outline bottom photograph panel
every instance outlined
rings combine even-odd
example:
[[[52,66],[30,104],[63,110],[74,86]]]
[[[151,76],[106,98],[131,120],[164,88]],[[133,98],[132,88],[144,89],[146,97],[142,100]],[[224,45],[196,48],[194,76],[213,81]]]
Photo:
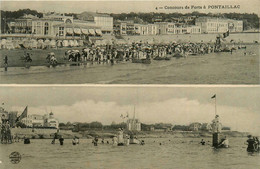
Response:
[[[0,89],[1,140],[0,149],[0,168],[25,169],[41,168],[46,169],[60,168],[65,169],[93,168],[122,169],[149,169],[160,168],[167,169],[174,168],[178,169],[211,168],[215,169],[224,168],[241,168],[254,169],[259,167],[260,105],[260,87],[183,87],[121,86],[79,86],[75,87],[59,86],[16,87],[12,86],[7,87],[3,86]]]

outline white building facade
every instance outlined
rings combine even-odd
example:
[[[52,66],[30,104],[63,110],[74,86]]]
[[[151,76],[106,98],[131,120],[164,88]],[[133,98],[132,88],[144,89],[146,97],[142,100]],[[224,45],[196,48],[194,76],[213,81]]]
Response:
[[[42,116],[43,115],[35,115],[37,114],[28,115],[25,118],[21,119],[21,122],[25,124],[28,127],[44,127],[59,128],[59,121],[55,118],[53,117],[53,113],[51,112],[50,114]]]
[[[132,118],[134,119],[128,119],[127,122],[127,130],[132,131],[141,131],[141,124],[138,119]]]
[[[201,32],[204,33],[223,33],[228,31],[233,32],[242,32],[243,30],[243,21],[237,20],[228,19],[224,18],[203,17],[202,17],[195,19],[195,25],[201,27]]]

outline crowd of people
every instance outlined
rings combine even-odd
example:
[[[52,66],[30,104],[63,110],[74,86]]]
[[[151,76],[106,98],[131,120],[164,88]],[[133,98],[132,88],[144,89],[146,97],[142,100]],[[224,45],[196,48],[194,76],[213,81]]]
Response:
[[[134,63],[140,63],[136,60],[169,60],[173,57],[179,58],[183,57],[187,57],[191,55],[203,55],[216,52],[229,52],[232,54],[233,51],[237,49],[245,49],[245,47],[236,46],[227,46],[216,41],[216,43],[208,43],[200,42],[194,43],[190,42],[184,43],[170,42],[172,43],[149,44],[148,42],[141,42],[134,42],[131,44],[109,44],[101,46],[98,46],[93,43],[89,46],[84,47],[82,50],[75,49],[71,49],[67,50],[63,56],[64,60],[68,60],[70,62],[98,62],[96,63],[104,62],[114,64],[112,63],[123,61],[131,61]],[[64,63],[56,56],[54,51],[47,54],[46,59],[47,63],[54,66],[60,63]],[[33,61],[30,53],[28,51],[20,58],[26,62],[31,62]],[[9,57],[5,56],[4,61],[5,67],[9,66],[8,65],[8,58]],[[152,63],[150,62],[142,62],[145,63]]]
[[[151,59],[171,57],[186,57],[189,55],[202,55],[214,52],[219,52],[221,51],[216,44],[208,43],[176,43],[176,42],[168,44],[151,44],[139,42],[140,43],[132,43],[132,45],[114,45],[98,46],[92,45],[89,47],[83,48],[81,53],[79,50],[70,50],[66,51],[64,59],[69,59],[67,60],[76,62],[81,61],[113,62],[114,60],[121,61],[126,61],[134,59]]]
[[[7,121],[2,120],[1,129],[1,143],[3,144],[12,143],[12,138],[10,126],[9,122]]]
[[[259,148],[260,144],[259,139],[258,137],[253,137],[252,135],[248,135],[248,139],[246,143],[248,145],[247,150],[249,152],[259,152],[260,150],[260,146]]]
[[[130,144],[134,144],[145,145],[144,140],[137,140],[137,138],[132,135],[128,135],[123,133],[123,129],[119,129],[118,134],[112,138],[112,145],[119,146],[126,146]],[[11,134],[10,125],[8,121],[3,121],[1,125],[1,143],[4,144],[9,144],[13,143],[13,139],[14,139]],[[250,152],[259,152],[260,150],[260,142],[258,137],[255,137],[251,135],[248,135],[248,139],[245,144],[247,145],[247,151]],[[62,144],[63,146],[65,140],[61,134],[57,131],[54,135],[53,139],[51,143],[55,145],[55,141],[57,138],[61,146]],[[226,136],[219,142],[217,148],[229,148],[229,141]],[[94,146],[98,146],[99,141],[99,137],[95,136],[94,138],[93,136],[92,142]],[[76,145],[79,144],[79,137],[75,136],[72,140],[72,145]],[[25,144],[30,144],[30,138],[26,137],[23,137],[24,143]],[[200,142],[201,145],[206,145],[206,142],[203,138]],[[100,142],[101,144],[105,144],[105,141],[103,137]],[[107,139],[106,144],[110,144],[110,143]],[[132,139],[135,138],[135,140]]]

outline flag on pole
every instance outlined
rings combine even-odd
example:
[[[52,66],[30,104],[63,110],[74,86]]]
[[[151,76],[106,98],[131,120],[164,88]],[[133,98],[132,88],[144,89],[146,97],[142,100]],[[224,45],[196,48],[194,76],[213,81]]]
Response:
[[[211,99],[216,98],[216,94],[212,96]]]
[[[28,107],[27,105],[23,112],[16,120],[16,122],[17,122],[24,118],[25,117],[27,117]]]
[[[225,38],[229,36],[229,29],[227,32],[223,33],[223,38]]]

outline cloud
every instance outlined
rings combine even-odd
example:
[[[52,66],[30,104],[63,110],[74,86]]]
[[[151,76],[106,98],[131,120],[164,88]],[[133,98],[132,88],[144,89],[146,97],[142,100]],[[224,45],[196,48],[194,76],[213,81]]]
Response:
[[[177,124],[183,124],[187,125],[193,122],[210,123],[215,115],[215,107],[214,102],[205,104],[200,103],[198,100],[190,100],[186,98],[175,98],[157,102],[146,102],[135,107],[136,117],[140,119],[141,122],[146,123],[157,123],[159,122]],[[86,122],[99,121],[105,124],[111,124],[113,121],[118,122],[124,121],[120,117],[121,114],[126,115],[126,112],[129,112],[130,117],[133,117],[134,105],[121,105],[114,102],[96,102],[92,100],[86,100],[73,103],[71,106],[65,105],[60,105],[47,108],[42,106],[38,107],[29,107],[29,113],[34,114],[46,114],[52,110],[56,118],[58,118],[60,122]],[[228,126],[232,128],[232,130],[241,131],[260,132],[260,114],[246,108],[227,106],[218,106],[217,111],[220,116],[221,121],[224,126]],[[12,110],[24,110],[20,107],[12,107]]]

